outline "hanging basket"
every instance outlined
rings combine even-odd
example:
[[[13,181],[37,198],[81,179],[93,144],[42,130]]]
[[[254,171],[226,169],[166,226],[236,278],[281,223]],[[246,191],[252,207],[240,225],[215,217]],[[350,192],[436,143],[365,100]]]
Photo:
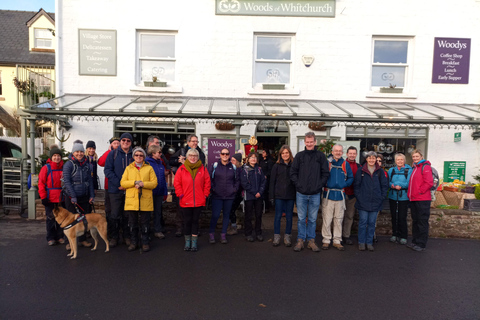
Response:
[[[310,129],[314,131],[326,131],[327,128],[325,126],[324,128],[325,122],[322,122],[316,121],[314,122],[309,122],[308,126],[309,128]]]
[[[216,121],[215,127],[217,130],[228,131],[232,130],[236,127],[233,124],[228,122],[218,121],[217,123]]]

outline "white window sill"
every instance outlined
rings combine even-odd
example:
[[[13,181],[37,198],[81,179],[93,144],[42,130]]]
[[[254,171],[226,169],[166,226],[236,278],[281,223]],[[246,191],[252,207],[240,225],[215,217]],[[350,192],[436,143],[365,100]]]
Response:
[[[288,88],[284,90],[265,90],[260,88],[256,89],[255,90],[254,88],[247,91],[247,94],[252,95],[300,95],[300,90],[296,89],[288,89]]]
[[[389,98],[408,99],[417,99],[418,97],[418,95],[410,93],[386,93],[374,92],[370,92],[365,96],[368,98]]]
[[[130,91],[135,92],[144,92],[163,93],[182,93],[183,91],[183,87],[179,86],[156,87],[154,87],[134,86],[136,87],[131,88]]]

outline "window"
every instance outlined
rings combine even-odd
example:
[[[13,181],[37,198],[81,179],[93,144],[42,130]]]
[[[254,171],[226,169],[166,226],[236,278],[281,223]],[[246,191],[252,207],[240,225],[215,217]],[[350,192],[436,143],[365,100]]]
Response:
[[[35,43],[35,48],[40,48],[53,49],[53,37],[52,32],[47,29],[36,29],[38,28],[34,29]]]
[[[254,76],[253,83],[254,87],[266,83],[275,83],[288,85],[291,83],[292,63],[292,48],[293,36],[285,35],[255,35],[254,64]]]
[[[35,85],[38,92],[38,93],[45,92],[53,92],[54,86],[53,82],[51,79],[52,75],[51,73],[35,72],[30,72],[29,75],[30,80],[34,82]]]
[[[373,45],[372,78],[371,87],[385,87],[394,86],[399,88],[403,88],[407,87],[409,66],[409,55],[410,39],[404,38],[399,39],[389,38],[373,38]]]
[[[155,76],[159,82],[171,82],[175,81],[175,34],[144,32],[137,32],[138,45],[137,43],[138,52],[137,77],[137,83],[143,83],[143,81],[152,81]]]

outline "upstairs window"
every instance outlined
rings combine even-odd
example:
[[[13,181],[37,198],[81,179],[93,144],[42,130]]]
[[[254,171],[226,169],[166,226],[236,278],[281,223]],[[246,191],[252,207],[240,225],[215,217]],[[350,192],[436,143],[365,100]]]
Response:
[[[53,37],[52,32],[47,29],[40,29],[36,28],[34,31],[35,41],[35,48],[46,49],[53,49]]]
[[[394,86],[400,88],[405,88],[408,84],[408,77],[410,62],[409,54],[410,48],[410,39],[403,38],[401,39],[373,38],[373,45],[372,78],[371,87],[385,87]]]
[[[254,87],[264,84],[283,84],[288,85],[291,83],[292,65],[292,48],[293,36],[271,35],[255,35],[254,62],[254,76],[253,83]]]
[[[152,81],[154,76],[160,82],[175,82],[175,34],[171,34],[147,32],[138,32],[137,36],[138,40],[137,49],[138,47],[138,64],[137,83],[143,83],[143,81]]]

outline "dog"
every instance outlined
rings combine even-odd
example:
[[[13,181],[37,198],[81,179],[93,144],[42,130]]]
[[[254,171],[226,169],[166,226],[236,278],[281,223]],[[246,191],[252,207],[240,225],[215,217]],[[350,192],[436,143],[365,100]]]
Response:
[[[106,244],[106,252],[109,252],[109,242],[107,236],[107,223],[106,218],[99,214],[95,213],[85,214],[88,225],[88,231],[90,231],[95,243],[94,247],[90,250],[94,251],[97,249],[98,239],[98,233]],[[64,231],[64,233],[67,237],[70,244],[71,250],[67,256],[71,256],[71,259],[76,259],[78,250],[77,241],[77,237],[85,233],[85,228],[82,220],[70,228]],[[62,229],[64,228],[76,220],[79,216],[79,214],[73,214],[66,209],[55,205],[53,212],[55,219]]]

